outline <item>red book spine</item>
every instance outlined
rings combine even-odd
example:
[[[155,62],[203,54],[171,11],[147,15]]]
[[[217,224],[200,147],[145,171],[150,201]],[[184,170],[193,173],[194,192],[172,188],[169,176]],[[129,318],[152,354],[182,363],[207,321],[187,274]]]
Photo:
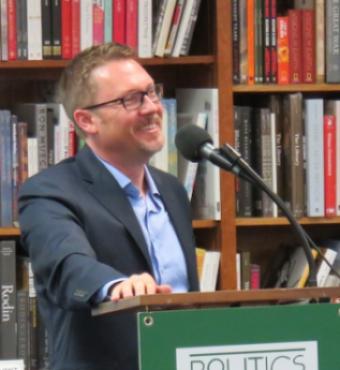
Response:
[[[100,44],[104,42],[104,8],[99,5],[101,4],[95,3],[93,5],[93,44],[96,45]]]
[[[324,180],[325,202],[325,217],[336,217],[336,120],[335,115],[325,115],[324,118]]]
[[[72,7],[71,0],[61,0],[61,50],[63,59],[72,59]]]
[[[255,30],[254,15],[255,8],[254,0],[248,0],[247,3],[247,33],[248,55],[248,84],[254,84],[255,74],[255,43],[254,34]]]
[[[288,16],[279,16],[277,19],[277,50],[278,66],[277,64],[278,72],[278,84],[289,84],[289,54],[288,31]]]
[[[303,47],[302,56],[302,82],[307,83],[316,83],[316,66],[315,59],[316,61],[315,38],[315,13],[314,9],[302,9],[302,43]]]
[[[7,36],[8,42],[8,60],[16,60],[17,58],[17,45],[16,38],[17,40],[16,29],[16,0],[7,0],[7,16],[8,32]]]
[[[136,0],[126,0],[126,43],[127,45],[135,50],[137,49],[137,31],[138,9],[138,1]]]
[[[288,13],[289,33],[288,31],[289,39],[289,50],[290,72],[290,83],[302,83],[302,31],[301,33],[302,25],[302,14],[301,9],[289,9]]]
[[[265,24],[264,31],[264,81],[268,83],[269,82],[271,81],[271,66],[270,45],[270,0],[264,0],[264,20]]]
[[[250,289],[260,289],[261,287],[261,278],[260,280],[261,271],[260,266],[256,264],[251,264],[250,269]]]
[[[69,128],[69,140],[68,155],[70,156],[74,156],[76,153],[76,134],[74,126],[75,125],[71,122],[70,121]]]
[[[112,36],[113,41],[117,42],[118,43],[125,44],[126,40],[125,18],[126,12],[126,0],[113,0],[113,38]]]
[[[71,9],[72,15],[72,20],[71,24],[72,32],[72,42],[71,40],[72,46],[72,55],[73,57],[77,55],[80,51],[80,0],[72,0],[72,11]]]

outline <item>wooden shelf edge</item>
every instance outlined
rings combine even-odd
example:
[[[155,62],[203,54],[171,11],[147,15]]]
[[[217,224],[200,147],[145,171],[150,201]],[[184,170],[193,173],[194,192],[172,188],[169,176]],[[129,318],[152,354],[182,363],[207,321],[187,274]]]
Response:
[[[340,89],[340,84],[328,84],[323,83],[319,84],[296,84],[284,85],[272,84],[264,85],[266,84],[250,85],[233,85],[232,89],[234,93],[278,93],[282,92],[283,93],[298,92],[296,91],[303,92],[338,92]]]
[[[0,237],[4,237],[9,236],[11,237],[20,236],[20,229],[16,227],[1,227],[0,230]]]
[[[219,223],[218,221],[214,220],[194,220],[192,223],[193,228],[196,229],[210,229],[217,228]],[[8,237],[13,237],[20,236],[20,228],[16,227],[0,227],[0,238],[3,237],[10,236]]]
[[[193,56],[189,56],[172,58],[140,58],[138,59],[141,64],[147,66],[156,66],[179,65],[193,65],[197,64],[204,65],[212,65],[215,61],[215,56],[211,55],[197,55]],[[71,60],[17,60],[13,61],[0,61],[0,70],[15,69],[37,69],[41,68],[54,69],[61,69],[65,67]]]
[[[241,227],[264,226],[281,226],[290,225],[287,219],[283,217],[274,218],[260,217],[246,217],[242,218],[236,218],[236,226]],[[340,224],[340,217],[328,218],[311,218],[305,217],[297,220],[302,225],[323,225],[336,224]]]

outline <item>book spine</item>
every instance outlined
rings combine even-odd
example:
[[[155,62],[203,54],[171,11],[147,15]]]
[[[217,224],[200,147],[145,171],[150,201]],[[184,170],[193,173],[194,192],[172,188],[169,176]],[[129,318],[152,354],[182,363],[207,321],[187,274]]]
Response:
[[[125,24],[126,10],[126,0],[113,0],[113,40],[118,43],[124,44],[126,41],[126,28]]]
[[[1,53],[1,60],[5,61],[8,60],[8,19],[7,15],[8,9],[7,4],[7,0],[1,0],[0,5],[0,22],[1,28],[0,37],[1,43],[0,41]]]
[[[340,0],[327,0],[325,4],[326,6],[326,17],[325,21],[326,25],[326,83],[340,83]]]
[[[302,83],[316,83],[316,75],[315,62],[316,58],[315,49],[315,13],[314,9],[302,9],[302,48],[303,46],[302,55]]]
[[[104,39],[104,5],[102,0],[93,0],[93,17],[92,21],[93,33],[92,31],[93,37],[92,44],[94,45],[98,45],[103,43]]]
[[[27,26],[28,60],[42,60],[42,28],[41,5],[41,0],[30,0],[29,6],[27,6]]]
[[[247,41],[248,63],[248,78],[247,83],[250,85],[254,84],[255,78],[255,26],[254,28],[255,23],[254,18],[255,4],[254,0],[248,0],[247,3]]]
[[[277,10],[276,12],[277,5],[276,0],[270,0],[270,75],[271,83],[276,83],[277,81]]]
[[[76,56],[80,51],[80,0],[72,0],[71,7],[71,51],[72,57]]]
[[[12,205],[13,201],[12,184],[12,134],[11,115],[8,110],[2,110],[0,113],[0,156],[1,160],[0,167],[0,171],[1,175],[0,180],[0,196],[1,200],[0,219],[0,225],[3,227],[11,227],[13,224],[13,209]]]
[[[175,41],[177,33],[181,19],[183,13],[185,0],[178,0],[176,3],[174,12],[173,16],[170,30],[168,39],[166,43],[164,54],[166,56],[170,56],[175,43]]]
[[[315,18],[316,40],[316,76],[317,82],[322,83],[325,81],[325,22],[325,4],[324,0],[315,0]]]
[[[194,32],[198,17],[198,15],[201,3],[201,0],[195,0],[192,9],[188,25],[186,29],[185,35],[180,52],[180,56],[181,55],[185,56],[189,54],[190,49],[192,42]]]
[[[42,0],[41,6],[42,22],[42,45],[43,49],[42,51],[43,57],[44,59],[48,59],[52,57],[52,28],[51,9],[52,3],[51,5],[51,0]]]
[[[61,5],[60,0],[52,0],[51,16],[52,22],[52,57],[55,59],[60,59],[61,57]]]
[[[126,44],[130,47],[135,50],[137,50],[137,41],[138,19],[138,1],[136,0],[126,0]]]
[[[28,177],[28,163],[27,140],[27,123],[25,122],[18,122],[17,128],[18,132],[18,163],[19,167],[18,176],[18,187],[26,181]]]
[[[263,49],[264,51],[263,40],[263,0],[255,0],[255,83],[263,83],[264,79],[264,56]]]
[[[46,104],[36,104],[36,129],[38,141],[38,151],[39,167],[39,171],[48,167],[48,159],[47,136],[47,109]]]
[[[302,30],[301,32],[302,24],[302,14],[300,9],[290,9],[288,12],[288,19],[289,29],[288,33],[289,41],[289,51],[290,73],[290,83],[302,83]]]
[[[24,360],[25,368],[29,369],[29,302],[28,291],[24,289],[17,290],[17,315],[16,319],[17,323],[17,357]]]
[[[141,58],[151,58],[153,54],[152,53],[152,0],[139,0],[138,5],[138,56]]]
[[[61,0],[61,54],[63,59],[72,59],[72,4],[71,0]]]
[[[232,44],[233,66],[233,82],[236,84],[240,83],[240,30],[239,7],[239,0],[232,0]]]
[[[278,84],[288,84],[290,79],[289,62],[289,53],[288,18],[287,16],[279,16],[277,19],[278,28],[277,26],[278,38],[277,42],[278,54]]]
[[[325,115],[324,118],[324,179],[325,183],[324,187],[325,195],[325,217],[334,217],[336,214],[336,146],[336,123],[334,115]]]
[[[15,359],[17,355],[16,319],[16,279],[15,260],[16,256],[15,245],[15,241],[11,240],[2,240],[0,243],[0,276],[1,298],[1,310],[0,333],[0,359]]]
[[[104,39],[105,43],[113,42],[112,41],[112,32],[113,34],[112,28],[113,24],[112,23],[112,17],[113,13],[112,4],[112,0],[104,0]]]
[[[16,0],[7,0],[7,13],[8,35],[8,60],[16,60],[17,58],[17,38],[16,31],[17,33],[16,20]]]
[[[306,147],[306,209],[308,217],[324,217],[324,165],[323,130],[323,116],[324,108],[322,99],[305,99],[305,125]]]
[[[270,0],[264,0],[264,80],[266,83],[270,83],[271,79],[271,64],[270,43],[270,30],[271,26],[270,17]]]

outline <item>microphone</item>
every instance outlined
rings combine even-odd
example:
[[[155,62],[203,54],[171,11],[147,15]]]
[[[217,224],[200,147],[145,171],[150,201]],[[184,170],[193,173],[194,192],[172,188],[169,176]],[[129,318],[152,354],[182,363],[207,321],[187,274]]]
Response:
[[[176,147],[183,156],[190,161],[195,162],[205,159],[225,170],[231,172],[258,187],[268,195],[278,206],[291,224],[302,244],[309,267],[309,271],[308,286],[317,286],[316,269],[315,262],[311,252],[311,247],[308,240],[311,240],[302,227],[297,221],[280,197],[270,189],[264,181],[248,164],[234,148],[227,144],[218,149],[213,146],[213,141],[207,131],[195,125],[189,124],[182,127],[177,133],[175,139]]]

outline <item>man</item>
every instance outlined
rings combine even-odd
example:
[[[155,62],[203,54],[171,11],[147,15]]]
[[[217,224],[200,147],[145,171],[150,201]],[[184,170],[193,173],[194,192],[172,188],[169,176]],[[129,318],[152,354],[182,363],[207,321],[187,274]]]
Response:
[[[91,307],[107,299],[115,300],[136,295],[160,293],[181,292],[198,289],[193,236],[191,226],[190,209],[185,191],[174,177],[147,166],[150,157],[163,147],[161,89],[134,57],[130,49],[117,44],[105,44],[88,49],[79,54],[64,71],[59,84],[59,96],[69,117],[73,118],[78,132],[85,138],[86,146],[78,154],[40,173],[27,181],[21,189],[19,200],[22,241],[32,260],[40,311],[48,330],[51,370],[115,370],[138,370],[135,314],[129,312],[91,318]]]

